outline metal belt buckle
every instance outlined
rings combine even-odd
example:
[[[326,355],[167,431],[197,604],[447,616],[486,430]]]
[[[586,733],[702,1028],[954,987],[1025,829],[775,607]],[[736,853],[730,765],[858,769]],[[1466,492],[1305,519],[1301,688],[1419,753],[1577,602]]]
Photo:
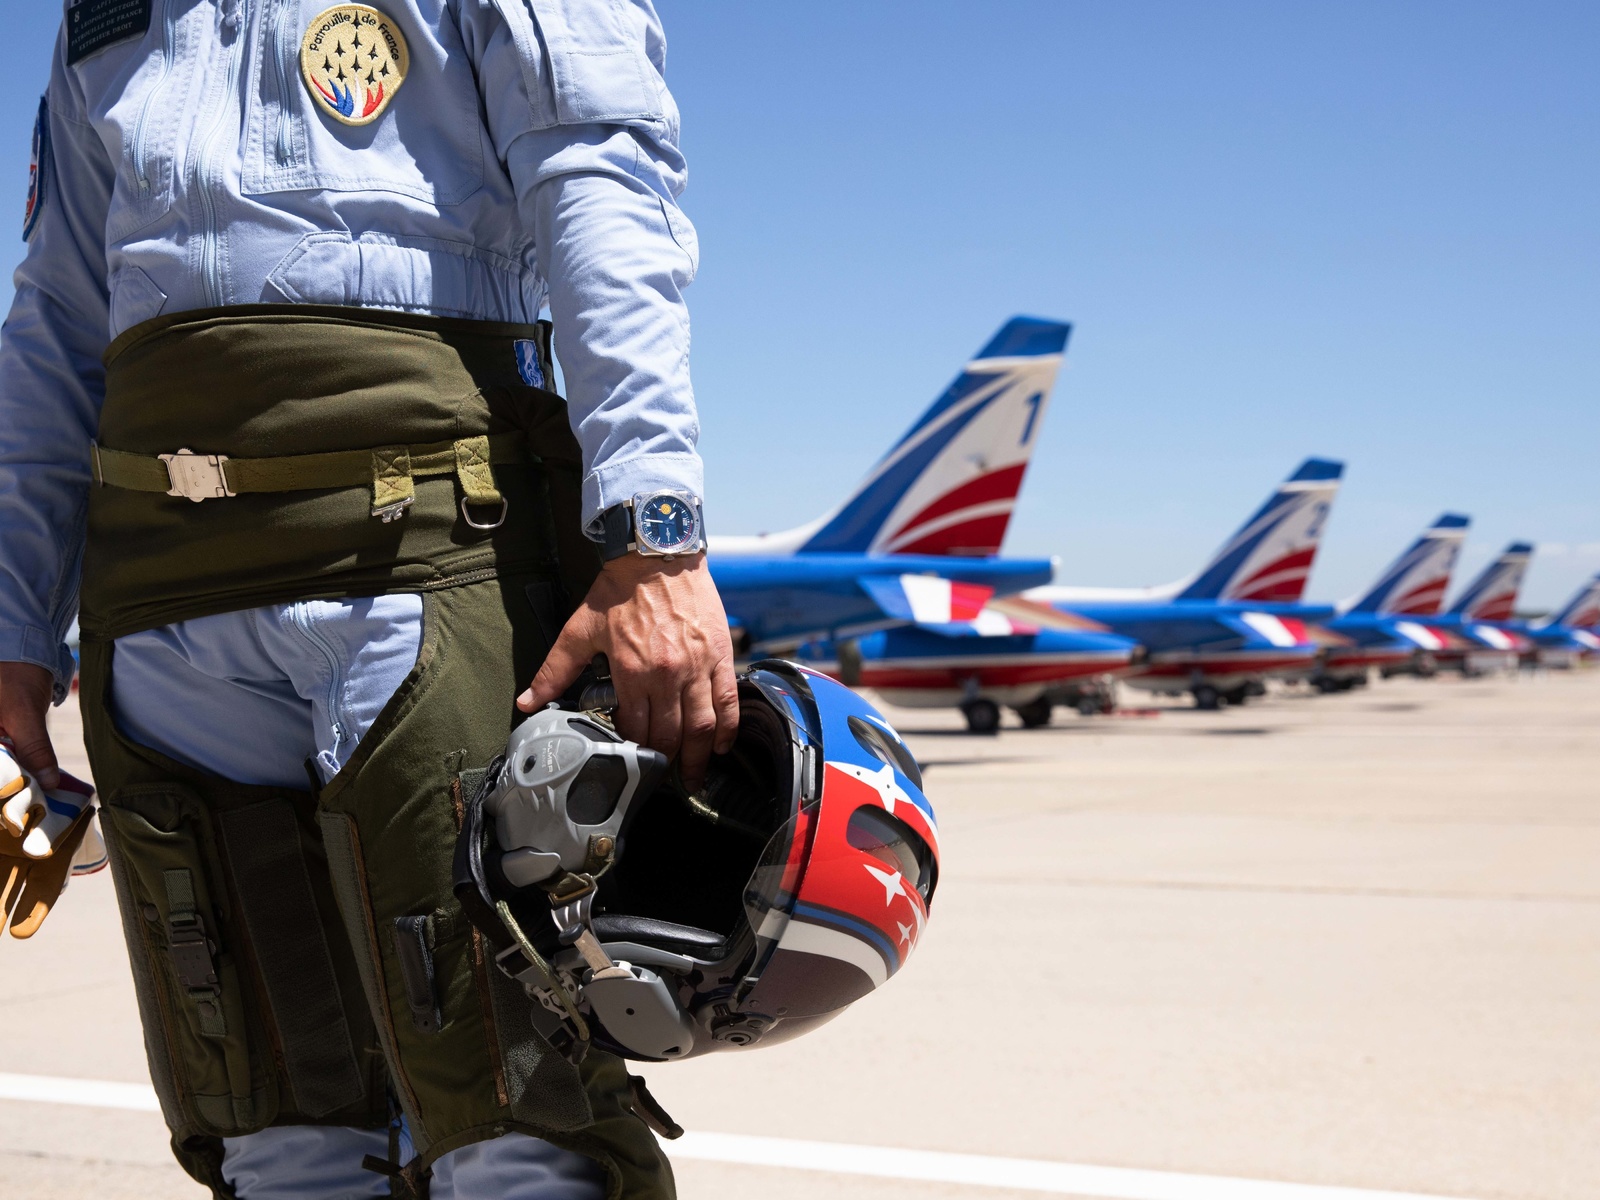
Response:
[[[372,509],[370,515],[380,518],[383,524],[390,523],[401,518],[414,502],[414,496],[407,496],[393,503]]]
[[[157,455],[166,465],[170,486],[166,494],[184,497],[197,503],[207,499],[230,497],[236,494],[228,485],[223,465],[228,461],[228,456],[197,454],[185,447],[174,453]]]

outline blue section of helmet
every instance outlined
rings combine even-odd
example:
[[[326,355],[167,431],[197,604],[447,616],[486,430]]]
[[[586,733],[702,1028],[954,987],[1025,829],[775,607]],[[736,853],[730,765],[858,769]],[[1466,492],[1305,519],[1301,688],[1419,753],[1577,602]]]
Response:
[[[825,761],[848,764],[876,774],[889,766],[898,785],[930,822],[936,826],[936,818],[931,804],[921,788],[898,767],[884,762],[862,745],[849,726],[849,717],[858,716],[883,730],[903,745],[904,741],[876,708],[856,692],[835,680],[812,669],[789,663],[764,663],[757,666],[799,671],[808,682],[822,732],[821,749]]]
[[[838,911],[801,902],[794,906],[793,916],[813,923],[837,928],[868,942],[885,958],[890,975],[900,967],[900,958],[893,945],[880,931],[865,922]]]

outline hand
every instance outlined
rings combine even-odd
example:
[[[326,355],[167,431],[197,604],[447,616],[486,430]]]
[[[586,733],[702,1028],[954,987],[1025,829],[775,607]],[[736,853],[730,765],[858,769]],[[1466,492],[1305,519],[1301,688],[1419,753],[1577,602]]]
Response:
[[[0,828],[18,840],[22,853],[31,858],[42,859],[56,853],[64,844],[86,808],[91,807],[95,788],[69,774],[60,772],[56,787],[47,789],[18,767],[7,743],[0,742],[0,803]]]
[[[11,742],[16,762],[47,791],[60,785],[58,761],[46,729],[45,715],[53,698],[53,676],[47,669],[30,663],[4,662],[0,664],[0,735]]]
[[[615,719],[619,734],[679,760],[681,777],[692,792],[702,785],[710,754],[731,750],[739,719],[732,646],[725,613],[703,554],[669,561],[630,553],[607,562],[527,690],[516,701],[521,711],[532,712],[561,697],[597,653],[606,653],[619,701]]]

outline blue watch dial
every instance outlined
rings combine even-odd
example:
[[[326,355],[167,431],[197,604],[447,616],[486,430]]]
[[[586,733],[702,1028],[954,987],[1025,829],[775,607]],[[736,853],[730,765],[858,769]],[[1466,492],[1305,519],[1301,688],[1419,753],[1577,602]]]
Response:
[[[662,494],[648,497],[635,505],[635,525],[639,541],[653,550],[664,553],[674,553],[699,546],[699,517],[694,507],[678,496]]]

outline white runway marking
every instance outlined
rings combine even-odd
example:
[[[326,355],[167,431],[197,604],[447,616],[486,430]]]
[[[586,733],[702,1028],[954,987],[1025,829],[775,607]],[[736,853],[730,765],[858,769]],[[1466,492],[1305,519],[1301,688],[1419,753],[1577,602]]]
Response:
[[[1096,1200],[1454,1200],[1440,1196],[1034,1160],[743,1135],[692,1132],[667,1147],[672,1158],[1090,1197]],[[0,1073],[0,1099],[155,1112],[159,1110],[155,1094],[149,1085]]]
[[[0,1100],[10,1100],[66,1104],[80,1106],[158,1112],[159,1106],[154,1090],[149,1085],[16,1074],[0,1073]]]

